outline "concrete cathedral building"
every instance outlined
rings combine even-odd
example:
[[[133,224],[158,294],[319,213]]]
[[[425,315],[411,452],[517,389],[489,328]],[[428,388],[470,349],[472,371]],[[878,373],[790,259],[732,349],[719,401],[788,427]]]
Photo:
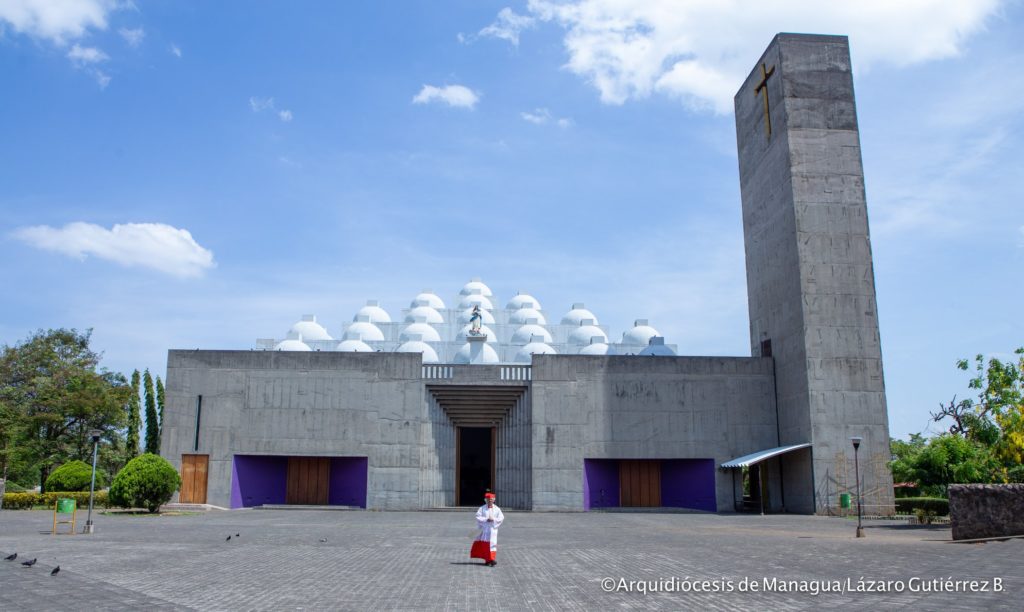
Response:
[[[176,501],[240,508],[274,504],[338,505],[397,510],[479,504],[485,489],[493,488],[504,508],[574,511],[646,506],[715,511],[752,510],[825,513],[837,510],[841,493],[856,493],[853,437],[863,438],[857,457],[866,512],[892,513],[889,435],[862,164],[847,38],[838,36],[778,34],[734,96],[749,307],[751,357],[683,356],[643,319],[616,340],[594,314],[578,303],[557,320],[530,294],[511,296],[503,307],[482,280],[474,279],[449,301],[424,290],[395,318],[371,301],[334,338],[310,315],[294,325],[285,338],[257,340],[257,351],[169,350],[162,450],[181,471],[184,483]],[[473,306],[480,308],[479,336],[469,321]]]

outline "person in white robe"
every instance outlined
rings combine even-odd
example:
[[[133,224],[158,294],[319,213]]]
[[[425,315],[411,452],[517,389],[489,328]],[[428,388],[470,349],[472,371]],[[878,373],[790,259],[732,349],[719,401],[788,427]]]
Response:
[[[485,495],[485,504],[479,508],[476,514],[476,521],[480,532],[473,544],[470,557],[483,559],[488,566],[496,566],[496,557],[498,530],[504,519],[501,509],[495,504],[496,496],[488,491]]]

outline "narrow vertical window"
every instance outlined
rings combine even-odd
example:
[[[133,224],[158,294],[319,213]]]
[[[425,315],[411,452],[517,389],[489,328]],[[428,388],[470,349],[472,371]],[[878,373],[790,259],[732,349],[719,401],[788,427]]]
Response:
[[[199,439],[201,418],[202,402],[202,394],[197,396],[196,410],[195,427],[194,446],[193,451],[199,451]]]

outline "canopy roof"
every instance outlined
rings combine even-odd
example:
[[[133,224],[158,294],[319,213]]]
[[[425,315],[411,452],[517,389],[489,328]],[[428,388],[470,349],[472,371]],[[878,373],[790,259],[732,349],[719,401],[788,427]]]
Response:
[[[812,447],[812,443],[803,443],[778,447],[760,451],[731,460],[721,464],[721,468],[737,468],[748,467],[773,457],[804,448]]]

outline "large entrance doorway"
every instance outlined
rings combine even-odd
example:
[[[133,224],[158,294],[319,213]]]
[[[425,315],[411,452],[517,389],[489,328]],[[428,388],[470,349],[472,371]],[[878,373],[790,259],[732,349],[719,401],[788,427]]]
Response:
[[[457,427],[456,454],[457,505],[481,505],[485,490],[494,488],[495,444],[495,427]]]

